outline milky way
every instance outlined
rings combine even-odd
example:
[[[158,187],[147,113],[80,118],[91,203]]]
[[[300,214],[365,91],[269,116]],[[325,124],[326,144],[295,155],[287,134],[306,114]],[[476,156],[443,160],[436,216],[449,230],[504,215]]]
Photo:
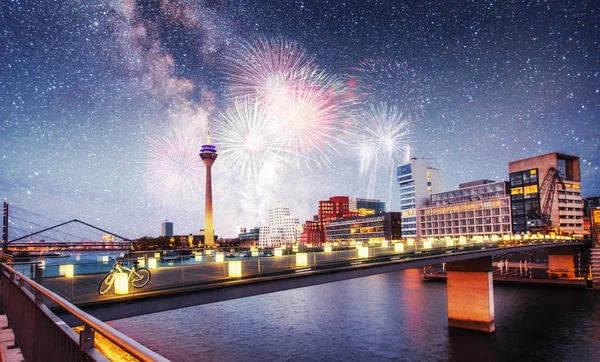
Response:
[[[374,197],[389,200],[389,167],[374,177],[360,177],[361,158],[355,154],[359,145],[343,135],[345,126],[351,127],[353,110],[359,113],[380,102],[401,108],[411,123],[410,149],[412,156],[427,158],[441,170],[445,190],[456,188],[458,183],[485,178],[499,180],[508,178],[507,162],[554,151],[581,156],[583,196],[600,195],[600,159],[598,5],[593,1],[317,1],[217,1],[186,0],[4,1],[0,7],[0,197],[17,207],[60,221],[77,218],[132,238],[160,234],[160,221],[173,220],[176,234],[197,233],[203,226],[203,175],[186,175],[187,169],[204,171],[187,158],[184,163],[157,155],[164,143],[184,138],[176,151],[186,157],[204,142],[209,121],[215,136],[239,90],[232,86],[231,63],[244,47],[265,39],[282,39],[304,50],[312,66],[343,82],[351,107],[346,116],[335,116],[341,130],[334,152],[327,151],[327,160],[316,165],[296,165],[274,179],[266,171],[251,184],[244,175],[234,175],[223,157],[213,165],[213,196],[216,234],[233,237],[239,227],[259,225],[271,202],[284,202],[301,221],[316,213],[318,201],[334,195],[365,197],[374,179]],[[161,173],[171,170],[184,189],[161,188]],[[397,210],[397,186],[393,184],[391,210]],[[212,142],[220,149],[219,139],[213,136]],[[11,237],[20,236],[16,228]]]

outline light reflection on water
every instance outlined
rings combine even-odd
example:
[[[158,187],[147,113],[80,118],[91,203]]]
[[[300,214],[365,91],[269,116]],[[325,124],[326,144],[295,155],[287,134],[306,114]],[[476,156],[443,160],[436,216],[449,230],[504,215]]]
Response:
[[[230,361],[300,360],[305,361],[348,361],[413,360],[417,361],[450,360],[456,361],[560,360],[597,361],[600,351],[600,294],[592,291],[537,287],[532,288],[502,285],[495,285],[496,333],[490,334],[447,329],[446,285],[439,282],[422,282],[420,270],[415,269],[333,283],[113,321],[111,325],[173,361],[190,361],[207,360]]]

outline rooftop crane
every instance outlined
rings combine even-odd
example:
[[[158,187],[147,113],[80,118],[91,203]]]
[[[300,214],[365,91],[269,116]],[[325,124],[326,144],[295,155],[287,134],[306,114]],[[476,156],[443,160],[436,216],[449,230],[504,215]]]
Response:
[[[546,233],[552,228],[551,214],[557,183],[561,185],[562,189],[565,190],[566,186],[560,176],[560,172],[554,167],[550,167],[539,190],[540,203],[543,203],[541,212],[534,208],[529,211],[527,217],[528,218],[527,222],[528,230],[534,232],[540,231]]]

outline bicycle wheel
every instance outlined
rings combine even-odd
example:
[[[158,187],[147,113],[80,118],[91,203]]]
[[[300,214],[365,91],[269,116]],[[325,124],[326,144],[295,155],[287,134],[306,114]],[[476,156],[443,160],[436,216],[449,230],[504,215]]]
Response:
[[[114,282],[114,274],[115,273],[111,272],[110,273],[106,275],[99,287],[98,292],[101,296],[110,290]]]
[[[151,275],[150,271],[146,268],[138,268],[132,273],[131,280],[132,283],[135,288],[141,288],[145,286],[149,281],[151,277]]]

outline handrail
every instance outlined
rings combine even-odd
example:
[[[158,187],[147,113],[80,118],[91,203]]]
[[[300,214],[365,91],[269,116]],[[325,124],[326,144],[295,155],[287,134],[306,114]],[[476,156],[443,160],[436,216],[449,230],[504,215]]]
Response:
[[[2,262],[2,268],[13,274],[18,276],[22,281],[41,293],[89,326],[113,343],[136,358],[142,361],[170,361],[153,351],[94,317],[88,314],[58,295],[28,278],[24,275]]]

